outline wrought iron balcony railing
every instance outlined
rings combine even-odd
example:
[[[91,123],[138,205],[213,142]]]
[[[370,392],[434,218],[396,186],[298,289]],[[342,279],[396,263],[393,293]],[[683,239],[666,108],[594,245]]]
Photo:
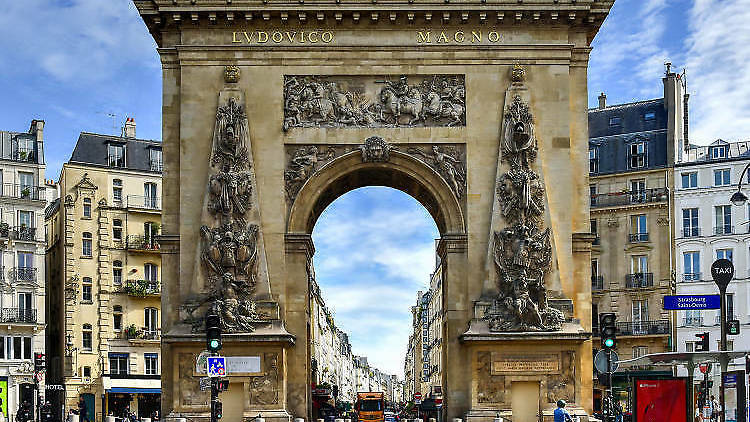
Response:
[[[634,273],[626,275],[626,288],[646,288],[653,287],[653,273]]]
[[[683,274],[683,281],[686,282],[694,282],[701,281],[702,279],[702,273],[687,273]]]
[[[604,289],[604,285],[603,276],[601,275],[592,275],[592,291],[597,292],[597,291],[601,291]]]
[[[632,233],[628,235],[629,237],[629,242],[632,243],[639,243],[648,242],[649,240],[649,234],[647,233]]]
[[[156,197],[133,195],[127,195],[127,207],[131,208],[135,208],[151,210],[161,210],[161,199]]]
[[[126,245],[127,249],[136,250],[150,251],[154,251],[158,252],[161,246],[154,240],[153,236],[133,235],[128,235],[127,238]]]
[[[31,242],[36,240],[36,227],[20,226],[15,226],[12,231],[12,237],[16,240],[27,241]]]
[[[10,272],[11,278],[13,281],[32,282],[37,282],[37,268],[29,267],[13,267]]]
[[[160,295],[161,291],[160,284],[158,281],[144,280],[128,280],[120,287],[120,291],[131,296],[139,297],[156,296]]]
[[[0,313],[0,318],[2,319],[2,323],[37,323],[37,310],[35,309],[4,308]]]
[[[683,238],[700,237],[701,235],[701,229],[698,227],[683,227]]]
[[[613,193],[607,193],[591,195],[591,207],[604,207],[619,206],[648,203],[665,202],[668,200],[668,188],[655,188],[635,191],[628,191]]]
[[[160,340],[161,336],[161,329],[154,329],[147,327],[143,327],[138,329],[134,326],[130,326],[122,330],[119,337],[124,339],[133,340]]]
[[[626,336],[653,335],[666,335],[671,334],[671,322],[668,320],[658,320],[654,321],[646,320],[648,321],[632,322],[616,322],[616,331],[617,335]],[[600,330],[598,326],[593,327],[593,334],[596,338],[600,336]]]
[[[716,235],[733,234],[735,233],[734,226],[730,225],[722,225],[720,226],[715,226],[714,229],[714,234]]]
[[[592,243],[592,245],[594,245],[596,246],[601,244],[601,239],[599,235],[597,234],[595,234],[596,236]]]
[[[151,161],[150,159],[150,170],[156,172],[162,172],[163,170],[163,161],[161,160],[156,160],[152,159]]]
[[[29,185],[9,184],[3,184],[1,193],[3,197],[10,198],[34,200],[46,200],[45,187]]]

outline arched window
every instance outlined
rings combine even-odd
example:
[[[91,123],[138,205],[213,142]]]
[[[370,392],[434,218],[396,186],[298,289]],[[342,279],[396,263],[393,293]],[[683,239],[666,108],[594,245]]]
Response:
[[[93,238],[91,233],[88,232],[84,232],[82,236],[82,255],[87,257],[91,257],[93,253],[92,248],[92,242]]]
[[[122,241],[123,227],[122,220],[118,219],[114,219],[113,222],[113,240],[118,241]]]
[[[84,218],[91,218],[91,199],[89,198],[84,198],[83,201],[83,214]]]
[[[93,345],[92,336],[93,336],[91,324],[83,324],[82,331],[82,349],[85,351],[92,351],[92,343]]]
[[[112,266],[114,267],[112,268],[113,274],[113,283],[116,285],[121,285],[122,283],[122,274],[123,270],[122,266],[122,262],[118,260],[114,260]]]
[[[82,302],[93,302],[92,288],[93,290],[92,279],[89,277],[83,277],[82,284]]]

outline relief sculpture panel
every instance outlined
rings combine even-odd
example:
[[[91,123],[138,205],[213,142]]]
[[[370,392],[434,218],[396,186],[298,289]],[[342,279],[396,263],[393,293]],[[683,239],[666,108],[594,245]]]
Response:
[[[466,120],[464,75],[385,76],[380,78],[368,76],[313,76],[285,75],[284,80],[284,114],[283,131],[298,127],[386,127],[465,126]]]

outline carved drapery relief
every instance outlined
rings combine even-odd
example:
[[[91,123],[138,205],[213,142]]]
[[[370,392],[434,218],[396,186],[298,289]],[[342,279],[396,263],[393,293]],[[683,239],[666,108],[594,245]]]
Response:
[[[286,145],[287,165],[285,174],[285,186],[288,202],[292,203],[306,181],[319,169],[332,160],[352,151],[357,151],[361,153],[363,162],[389,162],[391,152],[396,151],[408,154],[420,160],[435,170],[448,184],[458,199],[462,199],[466,190],[466,157],[464,144],[392,144],[381,138],[375,136],[369,138],[361,145]]]
[[[545,228],[543,216],[545,207],[544,188],[539,175],[531,168],[537,157],[537,144],[533,129],[533,118],[527,105],[518,94],[505,109],[501,158],[510,168],[500,176],[497,182],[497,197],[500,203],[500,212],[507,225],[504,229],[494,232],[492,255],[497,276],[499,293],[486,317],[491,331],[503,332],[522,331],[555,331],[560,329],[564,319],[563,312],[548,306],[545,278],[551,267],[552,260],[551,233],[549,228]]]
[[[195,362],[196,358],[193,354],[187,353],[180,353],[178,361],[178,376],[180,404],[183,406],[208,406],[210,398],[209,393],[200,390],[198,379],[194,374]]]
[[[444,75],[410,76],[402,75],[394,80],[390,77],[378,79],[362,76],[284,76],[284,131],[297,127],[372,127],[465,126],[465,87],[463,75]]]
[[[277,353],[265,353],[263,361],[264,363],[264,374],[259,377],[255,377],[251,378],[249,385],[250,405],[273,405],[278,404],[280,392],[279,381],[279,365]]]
[[[233,96],[217,109],[212,151],[210,159],[212,174],[209,175],[206,209],[214,224],[201,226],[201,248],[200,261],[206,276],[206,293],[200,297],[192,298],[183,308],[189,313],[185,321],[191,324],[194,332],[202,331],[205,313],[212,312],[219,315],[223,329],[227,332],[254,332],[254,323],[262,321],[265,317],[257,311],[257,304],[254,298],[257,286],[259,256],[260,230],[258,225],[248,221],[248,214],[253,208],[254,179],[252,157],[249,152],[248,123],[244,107]]]

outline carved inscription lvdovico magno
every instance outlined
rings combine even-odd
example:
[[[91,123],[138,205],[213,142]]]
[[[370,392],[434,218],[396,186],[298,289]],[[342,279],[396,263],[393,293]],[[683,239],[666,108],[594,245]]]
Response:
[[[232,44],[330,44],[336,42],[336,32],[332,30],[257,30],[253,31],[232,31]],[[413,34],[413,40],[418,44],[498,44],[504,41],[503,33],[493,30],[416,30]]]
[[[492,375],[499,375],[511,373],[556,373],[560,371],[560,358],[559,354],[545,354],[503,355],[492,353]]]

